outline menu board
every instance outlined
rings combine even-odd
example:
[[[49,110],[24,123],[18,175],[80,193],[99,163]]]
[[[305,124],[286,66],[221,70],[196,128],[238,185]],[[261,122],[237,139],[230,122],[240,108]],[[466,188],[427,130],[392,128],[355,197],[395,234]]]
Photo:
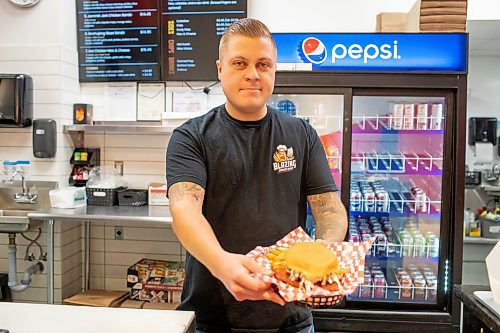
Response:
[[[119,81],[157,81],[161,79],[160,62],[160,0],[121,1],[113,0],[77,0],[78,51],[79,55],[79,74],[80,82]]]
[[[218,58],[218,47],[220,39],[225,29],[236,20],[246,17],[247,13],[247,0],[225,0],[221,1],[215,0],[192,0],[188,1],[182,0],[163,0],[161,17],[162,37],[162,75],[164,80],[187,81],[217,81],[217,71],[215,62]]]

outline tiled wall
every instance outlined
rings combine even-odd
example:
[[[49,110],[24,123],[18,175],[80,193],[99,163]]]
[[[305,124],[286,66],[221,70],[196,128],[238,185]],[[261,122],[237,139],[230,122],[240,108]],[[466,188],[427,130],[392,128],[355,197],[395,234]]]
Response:
[[[22,128],[0,128],[0,162],[7,160],[30,160],[31,164],[28,179],[57,181],[64,186],[67,181],[70,168],[68,161],[73,149],[70,137],[62,132],[62,126],[72,122],[72,103],[80,93],[77,68],[76,50],[59,45],[36,45],[0,45],[0,73],[23,73],[33,77],[34,85],[34,118],[51,118],[57,121],[57,152],[55,158],[43,159],[34,158],[32,150],[32,127]],[[81,226],[73,223],[55,227],[55,301],[60,303],[61,297],[81,288],[82,284],[80,276],[82,259],[81,244]],[[42,273],[33,277],[31,287],[25,291],[12,293],[14,301],[42,302],[47,301],[46,274]],[[24,254],[29,241],[17,234],[17,273],[19,283],[24,271],[31,263],[24,260]],[[0,233],[0,272],[6,272],[8,268],[7,253],[8,236]],[[46,228],[44,224],[40,243],[46,253]],[[36,237],[36,231],[25,233],[29,238]],[[38,257],[40,252],[35,246],[31,250]]]

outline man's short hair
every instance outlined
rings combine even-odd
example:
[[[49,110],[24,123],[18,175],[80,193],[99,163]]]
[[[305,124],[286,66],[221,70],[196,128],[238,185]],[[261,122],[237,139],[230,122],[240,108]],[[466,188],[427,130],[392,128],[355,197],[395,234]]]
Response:
[[[221,51],[227,44],[231,37],[235,35],[239,35],[256,38],[262,37],[270,39],[275,49],[276,49],[276,44],[274,39],[267,26],[260,21],[252,18],[243,18],[233,23],[225,30],[223,35],[220,40],[219,47],[219,59],[221,56]]]

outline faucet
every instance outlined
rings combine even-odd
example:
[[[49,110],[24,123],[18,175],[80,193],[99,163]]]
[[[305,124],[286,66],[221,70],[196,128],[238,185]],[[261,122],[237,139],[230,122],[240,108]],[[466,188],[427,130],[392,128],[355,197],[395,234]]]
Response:
[[[491,171],[487,172],[486,177],[486,181],[492,182],[498,180],[500,176],[500,168],[498,164],[496,163],[495,162],[492,166]]]
[[[16,176],[20,174],[21,180],[22,193],[15,193],[14,196],[14,201],[18,203],[24,203],[35,204],[37,199],[38,195],[37,193],[30,193],[29,190],[26,185],[25,176],[23,172],[21,171],[15,171],[10,178],[9,181],[13,181]]]

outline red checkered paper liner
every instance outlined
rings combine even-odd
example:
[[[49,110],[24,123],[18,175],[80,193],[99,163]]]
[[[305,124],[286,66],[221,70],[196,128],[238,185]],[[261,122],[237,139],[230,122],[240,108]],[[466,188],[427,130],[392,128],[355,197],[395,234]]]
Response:
[[[298,288],[279,280],[274,276],[259,274],[254,275],[259,279],[266,282],[270,282],[276,285],[277,289],[284,300],[288,302],[299,301],[306,301],[309,297],[322,296],[343,296],[348,295],[355,291],[359,284],[363,283],[364,277],[365,256],[369,251],[375,239],[375,236],[369,240],[361,243],[339,242],[328,244],[328,248],[336,255],[339,262],[339,268],[345,268],[349,270],[339,280],[344,290],[330,291],[317,286]],[[264,266],[271,272],[271,264],[265,255],[272,249],[277,249],[281,247],[290,247],[292,244],[302,242],[315,242],[300,226],[292,231],[274,245],[267,247],[258,246],[246,255],[255,259],[260,265]]]

